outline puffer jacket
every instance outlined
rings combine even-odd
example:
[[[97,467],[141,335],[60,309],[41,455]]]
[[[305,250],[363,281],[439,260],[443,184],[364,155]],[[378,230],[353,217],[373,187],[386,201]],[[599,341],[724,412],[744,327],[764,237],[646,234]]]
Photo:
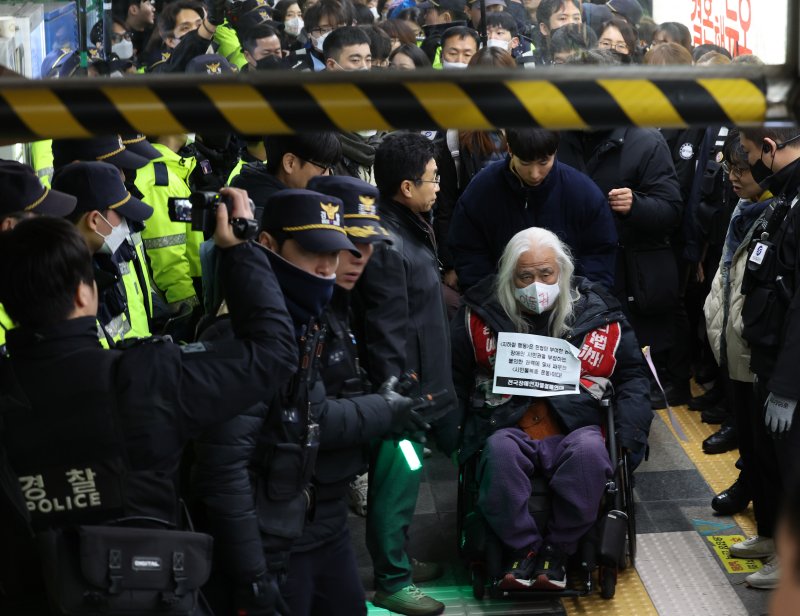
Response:
[[[704,312],[709,343],[719,366],[726,364],[730,378],[737,381],[752,383],[755,377],[750,370],[750,347],[742,335],[743,324],[742,313],[745,297],[741,291],[741,284],[746,270],[749,246],[754,232],[759,223],[758,219],[753,221],[747,233],[732,255],[730,265],[726,264],[724,254],[712,283],[710,292],[704,304]],[[741,209],[742,201],[733,213],[732,219]]]
[[[633,452],[641,452],[646,445],[653,414],[649,403],[649,387],[642,354],[632,328],[627,322],[618,302],[603,286],[575,276],[574,286],[580,294],[575,307],[571,331],[563,338],[579,348],[585,336],[594,329],[616,322],[621,324],[622,334],[615,353],[616,365],[610,379],[614,389],[615,417],[619,444]],[[466,308],[470,307],[494,333],[517,331],[512,322],[495,297],[495,277],[491,276],[469,289],[464,297],[464,303],[451,324],[453,376],[458,402],[462,436],[458,452],[460,462],[464,462],[483,446],[484,442],[494,431],[517,424],[531,403],[531,397],[514,395],[508,402],[492,408],[484,405],[484,394],[476,392],[477,363],[466,323]],[[546,398],[563,430],[567,433],[588,425],[602,425],[605,419],[597,399],[582,388],[580,393]],[[547,314],[531,320],[534,334],[547,335]]]
[[[290,537],[285,531],[286,526],[297,526],[292,522],[270,519],[261,506],[269,489],[264,462],[266,453],[281,431],[281,406],[277,392],[287,378],[287,373],[275,372],[275,394],[269,401],[252,406],[244,412],[204,433],[195,443],[196,461],[193,474],[193,491],[202,506],[201,513],[215,539],[215,561],[230,580],[241,583],[251,580],[263,573],[271,562],[296,545],[304,549],[310,549],[329,538],[330,528],[341,529],[341,524],[335,519],[331,524],[317,523],[314,532]],[[319,448],[322,461],[340,449],[356,447],[387,432],[391,418],[383,398],[378,393],[351,399],[328,399],[320,374],[309,388],[308,398],[313,418],[319,425],[320,438]],[[221,319],[204,332],[203,339],[209,341],[224,341],[232,336],[229,319]],[[338,468],[324,468],[324,462],[315,472],[317,483],[332,484],[341,480]],[[341,512],[333,507],[317,513],[322,517],[338,517]],[[305,518],[305,510],[298,513]]]

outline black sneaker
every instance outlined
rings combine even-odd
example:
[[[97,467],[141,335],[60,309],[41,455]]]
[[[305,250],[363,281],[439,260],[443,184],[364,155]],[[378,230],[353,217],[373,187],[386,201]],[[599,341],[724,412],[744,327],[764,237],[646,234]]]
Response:
[[[533,582],[534,572],[536,568],[536,554],[531,551],[525,556],[515,561],[512,565],[509,571],[498,584],[498,588],[509,590],[530,588]]]
[[[546,544],[538,556],[536,568],[534,576],[534,588],[546,590],[563,590],[566,586],[566,573],[567,555],[561,550],[552,545]]]

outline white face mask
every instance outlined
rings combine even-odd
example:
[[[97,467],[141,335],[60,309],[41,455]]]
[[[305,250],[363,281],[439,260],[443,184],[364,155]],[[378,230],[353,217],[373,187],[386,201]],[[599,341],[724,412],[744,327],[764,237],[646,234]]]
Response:
[[[116,54],[118,58],[122,60],[126,60],[130,59],[133,55],[133,45],[131,41],[123,39],[123,40],[111,46],[111,51]]]
[[[451,62],[444,60],[442,62],[443,69],[466,69],[468,65],[467,63],[457,62]]]
[[[518,302],[526,309],[534,313],[539,314],[552,309],[555,302],[559,295],[560,289],[558,283],[552,284],[547,284],[535,282],[523,288],[515,288],[514,294]]]
[[[323,53],[323,45],[325,40],[331,32],[328,32],[317,38],[312,38],[313,45],[316,50]]]
[[[304,22],[301,17],[297,17],[284,21],[284,29],[286,33],[292,36],[298,36],[303,28],[304,26]]]
[[[510,42],[498,39],[487,39],[487,47],[491,48],[492,47],[496,47],[508,51]]]
[[[370,12],[373,14],[375,21],[379,21],[380,17],[380,13],[378,11],[377,7],[370,7]]]
[[[112,229],[108,235],[104,235],[95,229],[95,232],[103,238],[103,245],[98,252],[102,254],[113,255],[127,239],[130,233],[126,220],[123,218],[118,226],[113,226],[106,218],[101,215],[100,216]]]

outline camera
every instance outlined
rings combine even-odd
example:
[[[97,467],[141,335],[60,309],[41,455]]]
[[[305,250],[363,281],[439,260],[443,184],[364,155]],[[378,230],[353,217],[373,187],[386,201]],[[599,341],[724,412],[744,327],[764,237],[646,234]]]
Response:
[[[171,221],[191,224],[192,230],[202,232],[207,239],[214,235],[216,224],[216,211],[218,206],[223,205],[227,208],[229,219],[235,237],[245,240],[254,239],[258,232],[258,224],[254,219],[238,218],[232,218],[232,206],[223,196],[216,192],[199,191],[191,193],[188,197],[169,197],[168,202],[168,213]],[[251,211],[255,208],[251,199],[250,205]]]

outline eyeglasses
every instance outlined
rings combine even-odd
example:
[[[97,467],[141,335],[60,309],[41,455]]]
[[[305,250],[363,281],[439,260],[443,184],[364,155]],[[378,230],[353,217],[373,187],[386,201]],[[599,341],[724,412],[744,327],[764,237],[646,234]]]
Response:
[[[737,178],[741,178],[745,172],[749,171],[749,167],[737,167],[732,165],[727,161],[723,161],[721,165],[723,172],[727,175],[732,175]]]
[[[312,28],[308,33],[315,37],[318,37],[324,34],[327,34],[333,31],[336,27],[329,26],[327,27],[318,27]]]
[[[438,173],[434,178],[433,180],[429,180],[419,179],[414,180],[415,183],[425,183],[440,184],[441,177]]]
[[[629,48],[627,44],[623,42],[615,43],[607,39],[601,39],[596,46],[600,49],[608,50],[612,49],[617,52],[625,54],[629,53]]]
[[[111,40],[112,44],[116,44],[121,42],[124,40],[131,41],[131,34],[129,31],[124,33],[111,33]]]
[[[318,162],[310,159],[304,158],[297,156],[302,160],[322,170],[323,174],[329,175],[332,171],[332,166]]]

